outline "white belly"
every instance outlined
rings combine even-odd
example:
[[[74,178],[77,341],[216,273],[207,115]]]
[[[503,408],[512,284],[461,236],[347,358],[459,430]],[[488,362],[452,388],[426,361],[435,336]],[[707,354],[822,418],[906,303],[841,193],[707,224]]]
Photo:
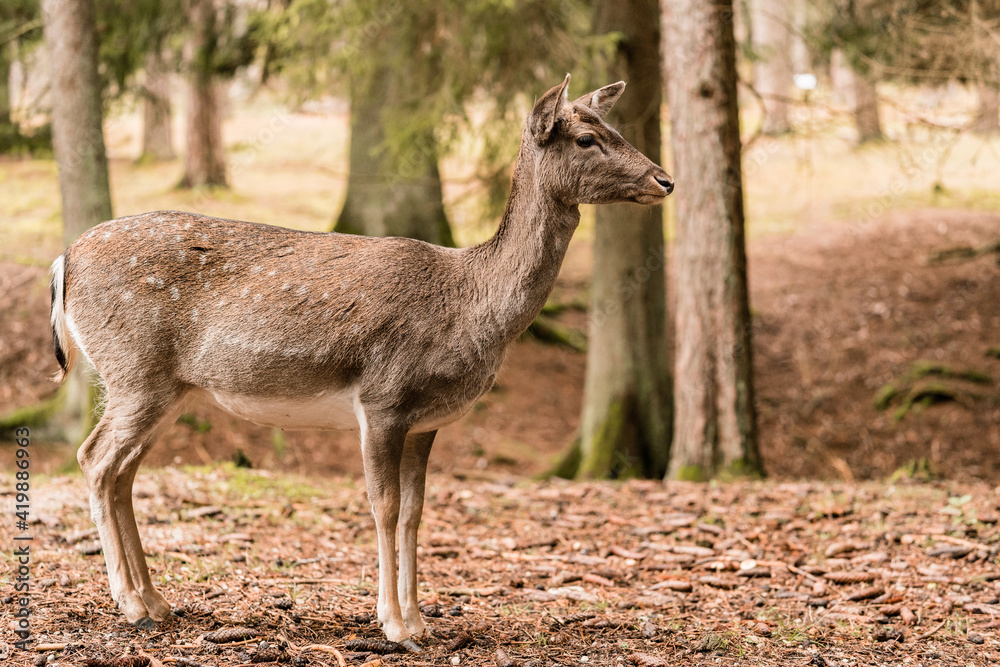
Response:
[[[253,397],[216,390],[208,392],[221,407],[235,415],[261,425],[289,429],[329,429],[354,430],[360,427],[355,413],[356,389],[324,391],[312,396],[292,398],[282,397]]]

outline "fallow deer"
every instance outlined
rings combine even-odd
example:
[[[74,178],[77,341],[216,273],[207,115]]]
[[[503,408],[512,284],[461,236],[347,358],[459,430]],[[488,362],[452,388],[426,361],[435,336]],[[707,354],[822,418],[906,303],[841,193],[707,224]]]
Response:
[[[386,636],[413,649],[426,628],[418,609],[416,552],[428,457],[436,431],[464,414],[493,384],[508,346],[528,327],[546,302],[579,219],[578,205],[623,202],[658,204],[674,187],[669,175],[628,143],[603,120],[626,86],[620,81],[568,102],[569,75],[534,104],[523,132],[509,200],[497,233],[482,245],[461,249],[439,247],[415,240],[307,232],[178,212],[156,212],[108,221],[89,230],[53,262],[51,322],[60,381],[72,367],[76,350],[86,356],[102,379],[107,393],[104,415],[79,450],[78,459],[89,487],[91,512],[103,546],[112,597],[129,622],[151,630],[172,608],[151,582],[133,512],[132,485],[139,464],[159,435],[175,421],[184,398],[197,392],[234,414],[260,424],[282,428],[359,429],[367,489],[377,528],[379,576],[377,614]],[[396,557],[397,524],[400,528],[398,583]]]

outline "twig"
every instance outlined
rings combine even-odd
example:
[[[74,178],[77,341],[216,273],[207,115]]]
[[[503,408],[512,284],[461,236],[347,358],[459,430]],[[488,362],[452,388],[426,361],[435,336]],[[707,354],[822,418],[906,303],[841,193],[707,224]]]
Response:
[[[987,548],[982,544],[960,538],[947,535],[937,535],[933,539],[971,548],[977,550]]]
[[[326,645],[320,645],[310,645],[302,648],[301,651],[318,651],[332,654],[337,660],[339,667],[347,667],[347,664],[342,654],[334,647]]]
[[[34,647],[35,652],[62,651],[67,647],[67,643],[51,643],[49,644],[39,644]]]
[[[912,641],[917,642],[923,641],[929,638],[942,628],[947,624],[948,619],[947,618],[927,632],[920,635],[914,637]]]

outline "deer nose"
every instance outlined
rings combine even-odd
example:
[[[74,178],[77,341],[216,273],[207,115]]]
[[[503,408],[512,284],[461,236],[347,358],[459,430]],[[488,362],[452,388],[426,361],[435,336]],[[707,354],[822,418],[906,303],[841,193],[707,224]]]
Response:
[[[654,178],[657,183],[662,186],[667,196],[673,191],[674,187],[674,183],[672,179],[668,176],[664,175],[665,176],[655,176]]]

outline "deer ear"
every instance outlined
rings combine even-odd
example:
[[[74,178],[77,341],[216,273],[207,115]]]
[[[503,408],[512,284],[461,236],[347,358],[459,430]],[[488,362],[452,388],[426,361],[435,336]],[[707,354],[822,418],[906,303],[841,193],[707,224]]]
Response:
[[[582,96],[573,102],[590,108],[594,111],[602,118],[604,118],[621,95],[626,85],[624,81],[619,81]]]
[[[568,99],[568,87],[571,77],[568,73],[563,82],[545,93],[536,103],[530,117],[530,125],[532,134],[537,142],[544,143],[549,139]]]

